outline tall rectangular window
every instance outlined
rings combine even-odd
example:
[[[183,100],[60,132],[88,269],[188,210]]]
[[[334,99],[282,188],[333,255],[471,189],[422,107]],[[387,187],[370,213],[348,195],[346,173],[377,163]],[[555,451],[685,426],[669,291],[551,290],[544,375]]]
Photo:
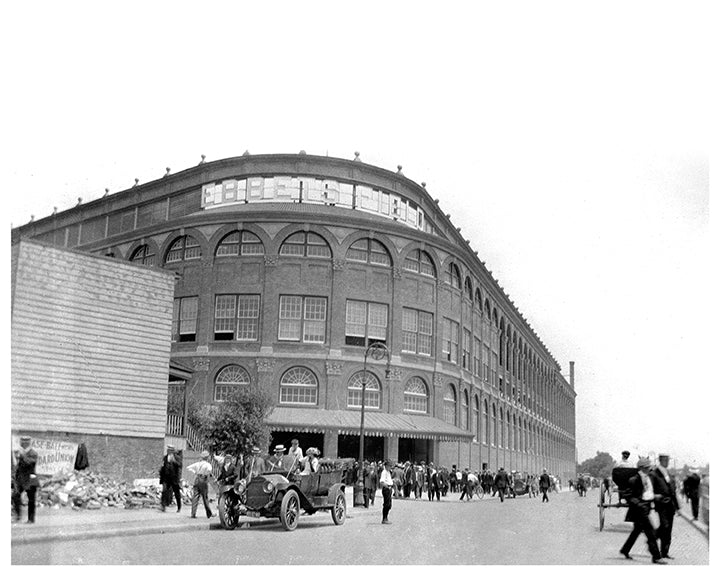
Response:
[[[403,308],[402,327],[403,332],[402,351],[431,356],[432,352],[433,320],[433,314],[408,308]]]
[[[483,381],[489,381],[490,375],[489,367],[490,349],[487,345],[483,345],[482,353],[483,353],[482,359],[483,365]]]
[[[444,319],[443,342],[443,356],[445,360],[458,364],[459,340],[459,324],[447,318]]]
[[[365,346],[375,342],[387,342],[388,305],[354,300],[346,300],[346,345]]]
[[[478,377],[481,377],[482,345],[480,339],[474,337],[473,347],[473,374]]]
[[[301,341],[307,343],[325,343],[327,311],[327,299],[323,297],[297,296],[280,296],[278,335],[278,340],[289,341]]]
[[[214,336],[215,340],[257,341],[259,336],[259,325],[260,295],[217,295],[215,305]]]
[[[172,340],[181,342],[188,341],[195,341],[196,335],[198,308],[198,297],[174,298],[172,334]]]
[[[498,382],[497,383],[498,370],[498,354],[494,352],[492,353],[491,372],[491,385],[497,388]]]
[[[471,332],[467,329],[463,327],[463,340],[462,363],[462,367],[470,371],[472,367],[472,339]]]

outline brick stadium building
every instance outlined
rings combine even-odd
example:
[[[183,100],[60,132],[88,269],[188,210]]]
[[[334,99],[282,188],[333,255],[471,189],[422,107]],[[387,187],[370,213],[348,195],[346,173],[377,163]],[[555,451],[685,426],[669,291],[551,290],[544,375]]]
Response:
[[[222,402],[235,387],[256,385],[270,389],[277,403],[269,417],[275,443],[298,437],[303,447],[318,445],[326,456],[357,456],[359,443],[360,393],[366,347],[380,341],[390,349],[390,366],[370,359],[367,365],[366,456],[421,460],[463,467],[536,471],[543,467],[565,479],[575,475],[575,397],[572,362],[568,383],[550,352],[426,190],[403,175],[352,160],[306,155],[248,155],[210,162],[102,198],[13,229],[13,242],[26,238],[176,272],[171,358],[175,365],[188,367],[187,373],[170,377],[169,396],[183,390],[205,403]]]

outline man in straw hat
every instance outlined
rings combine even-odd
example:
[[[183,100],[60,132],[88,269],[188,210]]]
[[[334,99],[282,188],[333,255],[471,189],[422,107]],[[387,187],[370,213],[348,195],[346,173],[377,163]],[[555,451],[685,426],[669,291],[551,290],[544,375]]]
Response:
[[[31,446],[31,437],[23,435],[20,439],[20,449],[13,451],[13,463],[14,467],[12,500],[14,516],[14,521],[19,521],[21,517],[21,496],[23,491],[27,493],[28,505],[28,523],[34,523],[35,519],[35,501],[36,491],[39,486],[39,481],[36,475],[36,464],[38,457],[37,453]]]
[[[265,459],[261,455],[261,450],[257,447],[253,447],[251,456],[247,459],[245,467],[244,476],[248,483],[255,477],[259,476],[265,473],[266,467]]]
[[[673,559],[669,553],[671,542],[673,523],[675,513],[680,507],[676,494],[676,482],[670,475],[667,469],[670,457],[666,454],[660,454],[658,457],[658,464],[650,473],[651,478],[655,495],[655,509],[658,514],[660,525],[657,531],[657,535],[660,541],[660,551],[663,558]]]
[[[628,480],[629,492],[628,502],[630,506],[625,521],[633,521],[633,529],[619,552],[626,558],[631,559],[630,552],[640,533],[645,533],[653,563],[660,564],[667,564],[662,558],[657,545],[655,532],[649,517],[651,506],[655,496],[651,479],[649,475],[650,471],[650,460],[646,458],[640,458],[637,463],[638,472]]]
[[[290,470],[293,464],[292,457],[285,455],[285,448],[283,444],[279,444],[275,446],[274,453],[268,460],[267,472],[282,470]]]
[[[212,467],[208,460],[210,456],[208,451],[205,450],[200,453],[201,460],[187,467],[187,469],[195,474],[195,478],[193,486],[193,491],[191,505],[191,518],[195,518],[199,500],[202,497],[207,517],[210,518],[214,516],[208,501],[208,482],[212,473]]]

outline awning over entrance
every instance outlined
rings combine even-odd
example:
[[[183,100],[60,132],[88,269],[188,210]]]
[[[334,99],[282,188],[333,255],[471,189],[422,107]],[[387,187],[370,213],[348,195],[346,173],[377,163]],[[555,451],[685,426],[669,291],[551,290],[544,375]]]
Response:
[[[472,432],[460,429],[434,417],[403,414],[392,414],[373,412],[368,409],[365,413],[365,435],[370,436],[389,436],[446,441],[471,440],[473,436]],[[323,410],[276,406],[267,418],[267,422],[274,430],[304,432],[323,432],[332,430],[341,434],[358,435],[360,426],[360,412],[348,410]]]

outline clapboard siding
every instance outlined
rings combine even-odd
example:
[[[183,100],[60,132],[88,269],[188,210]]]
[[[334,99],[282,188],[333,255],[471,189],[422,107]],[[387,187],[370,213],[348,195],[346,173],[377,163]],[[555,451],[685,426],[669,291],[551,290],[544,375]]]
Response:
[[[53,248],[30,242],[20,242],[14,266],[14,295],[12,311],[12,429],[52,430],[61,432],[159,438],[164,437],[174,282],[173,273],[137,266],[121,261]]]

